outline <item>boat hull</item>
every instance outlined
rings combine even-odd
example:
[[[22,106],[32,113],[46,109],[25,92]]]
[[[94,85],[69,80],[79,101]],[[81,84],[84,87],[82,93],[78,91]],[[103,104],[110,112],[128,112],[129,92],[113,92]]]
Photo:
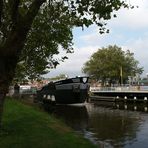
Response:
[[[80,103],[84,103],[87,98],[88,94],[88,91],[86,90],[80,90],[79,92],[75,92],[72,90],[57,90],[55,96],[55,101],[58,103],[63,104],[67,104]]]
[[[60,81],[58,81],[54,83],[50,84],[50,83],[46,86],[44,86],[41,90],[37,92],[36,100],[38,101],[49,102],[56,102],[56,104],[67,104],[84,103],[88,98],[88,89],[89,91],[88,79],[87,77],[80,77],[78,78],[73,78]],[[85,78],[85,80],[83,79]]]

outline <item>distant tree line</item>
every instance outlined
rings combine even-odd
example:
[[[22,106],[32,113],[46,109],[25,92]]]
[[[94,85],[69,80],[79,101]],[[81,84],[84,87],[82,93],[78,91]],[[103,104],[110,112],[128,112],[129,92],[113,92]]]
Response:
[[[51,81],[54,81],[64,79],[68,78],[67,77],[67,75],[63,74],[59,74],[59,75],[48,79]]]

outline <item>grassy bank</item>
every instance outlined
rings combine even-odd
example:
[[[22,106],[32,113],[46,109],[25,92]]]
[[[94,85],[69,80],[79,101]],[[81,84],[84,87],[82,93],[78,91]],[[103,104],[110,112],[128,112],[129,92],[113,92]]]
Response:
[[[96,147],[90,143],[90,142],[79,135],[78,135],[69,128],[64,125],[64,124],[48,114],[39,110],[40,109],[23,104],[20,102],[15,100],[7,99],[5,105],[5,109],[3,121],[5,130],[6,130],[4,133],[0,135],[0,148],[63,148],[61,147],[68,148],[91,148]]]

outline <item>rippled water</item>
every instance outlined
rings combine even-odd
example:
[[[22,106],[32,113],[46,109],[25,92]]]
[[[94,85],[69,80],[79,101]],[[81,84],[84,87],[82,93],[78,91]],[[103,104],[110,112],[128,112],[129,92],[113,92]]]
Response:
[[[121,104],[123,103],[118,104],[107,102],[97,102],[93,103],[88,103],[84,105],[73,106],[67,105],[58,105],[50,107],[51,106],[46,106],[46,109],[52,113],[57,117],[64,121],[67,125],[71,126],[74,130],[82,134],[91,141],[99,147],[102,148],[140,148],[138,147],[147,148],[148,146],[148,108],[146,104]]]

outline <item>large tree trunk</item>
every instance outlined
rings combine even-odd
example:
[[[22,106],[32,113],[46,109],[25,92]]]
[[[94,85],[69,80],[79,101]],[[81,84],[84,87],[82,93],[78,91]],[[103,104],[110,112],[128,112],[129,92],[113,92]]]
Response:
[[[2,120],[3,108],[6,95],[8,93],[9,87],[10,84],[14,76],[15,72],[15,70],[17,62],[17,58],[13,57],[1,57],[0,55],[0,130],[2,127]]]
[[[14,76],[16,67],[20,54],[22,50],[23,49],[27,34],[29,31],[31,27],[32,23],[40,8],[40,6],[47,0],[34,0],[30,6],[25,16],[23,16],[19,15],[19,11],[17,11],[16,6],[18,9],[19,5],[19,1],[12,1],[14,2],[12,8],[12,10],[15,15],[13,17],[13,14],[10,14],[12,17],[13,26],[9,33],[8,34],[7,38],[0,46],[0,128],[2,128],[2,122],[3,108],[6,94],[8,93],[9,86]],[[0,26],[1,24],[1,17],[2,15],[0,13]],[[0,5],[1,9],[3,8],[3,5]],[[3,14],[5,11],[9,11],[7,10],[3,10]]]
[[[2,129],[2,121],[3,109],[5,97],[5,94],[1,94],[0,92],[0,133]]]

